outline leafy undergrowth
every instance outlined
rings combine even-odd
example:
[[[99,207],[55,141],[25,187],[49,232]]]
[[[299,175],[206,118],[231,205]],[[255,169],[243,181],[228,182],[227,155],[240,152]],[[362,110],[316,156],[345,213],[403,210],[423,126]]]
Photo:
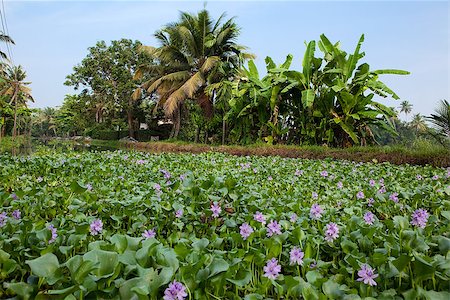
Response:
[[[450,170],[442,168],[392,165],[387,163],[361,163],[327,160],[308,160],[273,157],[236,157],[219,153],[187,154],[151,154],[123,151],[95,153],[38,153],[29,157],[0,156],[0,283],[0,298],[47,299],[163,299],[173,299],[169,292],[179,287],[180,298],[195,299],[354,299],[373,297],[381,299],[449,299],[448,286],[450,274],[450,243],[448,222],[450,218]]]

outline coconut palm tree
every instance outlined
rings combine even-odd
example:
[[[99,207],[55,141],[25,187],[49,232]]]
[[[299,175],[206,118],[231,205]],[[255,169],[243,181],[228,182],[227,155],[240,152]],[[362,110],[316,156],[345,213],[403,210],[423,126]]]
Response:
[[[7,35],[5,35],[2,31],[0,34],[0,42],[15,44],[13,40]],[[4,58],[2,59],[7,59],[7,55],[4,52],[0,51],[0,57]]]
[[[400,114],[401,112],[405,113],[406,118],[412,110],[412,104],[411,104],[407,101],[405,100],[400,103]]]
[[[416,134],[427,131],[427,127],[424,119],[422,115],[418,114],[415,114],[412,119],[409,125],[410,127],[416,131]]]
[[[9,100],[9,104],[14,106],[14,116],[13,137],[14,139],[16,135],[17,123],[17,111],[19,106],[26,106],[27,100],[33,101],[33,98],[31,94],[31,90],[28,86],[31,82],[25,82],[26,73],[21,66],[9,66],[6,71],[6,75],[5,80],[2,84],[0,91],[0,95],[6,96]]]
[[[161,46],[157,48],[146,47],[145,49],[151,53],[158,63],[148,67],[143,66],[136,74],[141,76],[145,73],[151,78],[140,87],[151,93],[156,92],[159,97],[159,106],[163,106],[167,116],[177,119],[179,124],[181,108],[184,101],[191,99],[197,101],[206,116],[211,117],[213,113],[213,99],[216,91],[206,89],[209,85],[219,82],[223,79],[229,79],[251,54],[245,52],[246,47],[236,44],[240,31],[233,18],[221,23],[225,16],[221,15],[217,21],[213,20],[207,10],[203,9],[195,15],[183,11],[178,22],[169,24],[155,33],[155,37]],[[138,90],[135,96],[140,95]]]
[[[443,137],[450,138],[450,103],[446,100],[444,99],[439,102],[438,106],[435,110],[434,114],[430,114],[432,115],[426,118],[429,120],[440,133]]]

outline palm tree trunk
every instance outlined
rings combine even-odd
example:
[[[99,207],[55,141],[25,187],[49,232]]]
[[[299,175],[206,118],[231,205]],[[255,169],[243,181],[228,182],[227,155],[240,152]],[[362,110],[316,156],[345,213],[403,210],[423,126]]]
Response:
[[[13,132],[13,136],[12,134],[13,140],[14,140],[16,136],[17,120],[17,107],[16,96],[15,98],[16,94],[16,92],[13,97],[14,97],[14,119]]]
[[[177,110],[176,114],[177,114],[175,125],[174,132],[174,138],[176,139],[178,137],[181,125],[181,108],[180,106]]]
[[[18,94],[17,88],[16,88],[12,97],[12,101],[10,102],[14,102],[14,117],[13,134],[13,140],[14,140],[16,135],[17,121],[17,92]]]

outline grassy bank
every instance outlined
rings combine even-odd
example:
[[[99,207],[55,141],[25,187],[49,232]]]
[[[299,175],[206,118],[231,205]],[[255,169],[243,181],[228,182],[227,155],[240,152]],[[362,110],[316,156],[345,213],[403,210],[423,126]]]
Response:
[[[277,156],[294,158],[317,159],[331,158],[365,162],[371,161],[382,162],[390,162],[394,164],[431,165],[439,167],[446,167],[450,166],[450,150],[439,146],[424,144],[417,144],[410,148],[402,146],[395,146],[355,147],[343,149],[337,148],[331,148],[320,146],[307,146],[277,145],[273,146],[261,144],[246,146],[216,146],[179,142],[142,142],[132,143],[129,142],[120,144],[127,148],[158,153],[165,152],[179,153],[188,152],[192,153],[213,152],[220,152],[240,156],[254,155],[261,156]]]

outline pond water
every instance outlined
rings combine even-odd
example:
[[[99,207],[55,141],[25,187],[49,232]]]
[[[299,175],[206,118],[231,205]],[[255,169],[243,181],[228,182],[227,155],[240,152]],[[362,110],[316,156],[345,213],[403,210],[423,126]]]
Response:
[[[13,155],[30,155],[35,152],[44,149],[44,148],[63,152],[68,151],[86,152],[101,151],[111,151],[119,149],[118,147],[98,145],[94,145],[87,143],[78,143],[71,141],[64,141],[58,142],[52,141],[51,143],[35,140],[34,140],[16,147],[12,147],[8,149],[0,149],[0,153],[10,153]]]

